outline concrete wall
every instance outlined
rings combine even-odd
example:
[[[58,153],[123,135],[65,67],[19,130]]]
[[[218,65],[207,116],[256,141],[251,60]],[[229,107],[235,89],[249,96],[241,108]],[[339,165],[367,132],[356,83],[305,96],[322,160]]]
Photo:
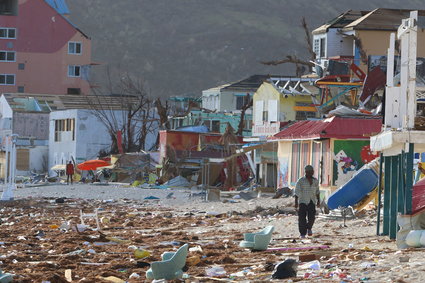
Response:
[[[39,140],[48,140],[49,136],[49,113],[41,113],[43,112],[38,113],[34,112],[35,113],[21,112],[14,112],[12,121],[13,125],[13,133],[23,137],[34,137]]]

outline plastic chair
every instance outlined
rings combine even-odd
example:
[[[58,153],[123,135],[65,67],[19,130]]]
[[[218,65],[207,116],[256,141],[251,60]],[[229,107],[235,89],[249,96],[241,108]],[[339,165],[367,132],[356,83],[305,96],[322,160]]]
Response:
[[[85,225],[84,220],[84,218],[91,218],[95,219],[98,231],[101,231],[101,229],[99,221],[98,213],[98,209],[95,209],[94,213],[83,213],[82,209],[80,209],[80,216],[81,224],[84,225]]]
[[[153,262],[150,269],[146,273],[146,279],[152,279],[158,280],[160,279],[171,280],[175,279],[182,278],[183,274],[182,270],[186,263],[186,259],[188,252],[188,243],[179,248],[176,252],[166,252],[162,254],[162,261]]]
[[[248,248],[254,250],[266,250],[270,242],[272,237],[272,233],[274,230],[274,226],[266,226],[262,231],[255,233],[244,233],[244,240],[240,242],[239,246],[244,248]]]
[[[13,278],[14,275],[9,273],[3,273],[1,269],[0,270],[0,283],[7,283],[12,282]]]

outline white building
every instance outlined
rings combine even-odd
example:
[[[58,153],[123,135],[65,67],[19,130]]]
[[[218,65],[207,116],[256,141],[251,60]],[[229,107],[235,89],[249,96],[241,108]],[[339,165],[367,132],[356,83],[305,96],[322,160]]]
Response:
[[[50,109],[44,104],[39,102],[33,97],[26,96],[22,94],[3,94],[0,98],[0,139],[1,143],[0,154],[0,178],[4,178],[5,158],[4,146],[6,136],[14,134],[17,135],[17,175],[28,175],[32,172],[37,173],[45,172],[47,170],[48,140],[48,120]]]
[[[251,98],[264,81],[271,77],[268,75],[254,75],[245,79],[238,81],[234,83],[226,84],[216,87],[212,88],[202,91],[202,108],[208,109],[212,111],[223,112],[233,112],[237,113],[241,111],[242,108],[246,101],[246,97],[248,94]],[[245,112],[251,114],[251,110]]]

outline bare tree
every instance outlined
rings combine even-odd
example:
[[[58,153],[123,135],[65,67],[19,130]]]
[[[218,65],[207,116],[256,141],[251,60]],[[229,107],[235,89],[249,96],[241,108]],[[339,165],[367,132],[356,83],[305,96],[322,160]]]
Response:
[[[269,61],[265,61],[261,62],[262,64],[267,65],[274,65],[274,66],[282,64],[289,63],[294,64],[296,68],[296,76],[301,76],[304,72],[307,66],[308,67],[310,68],[316,66],[312,62],[305,60],[299,59],[297,56],[293,55],[286,55],[284,59]],[[307,45],[307,49],[309,53],[312,60],[314,61],[316,57],[311,41],[310,32],[307,25],[305,18],[303,17],[301,21],[301,25],[302,27],[305,32],[305,37]]]
[[[243,130],[245,126],[245,121],[244,119],[246,110],[247,110],[253,106],[253,101],[248,93],[245,98],[245,102],[241,109],[241,113],[240,120],[236,134],[237,135],[243,135]]]
[[[118,138],[118,133],[122,132],[122,147],[125,152],[144,150],[147,134],[155,129],[153,127],[155,116],[152,106],[152,102],[141,79],[135,79],[127,73],[121,75],[119,81],[115,85],[112,78],[109,68],[107,71],[108,84],[105,89],[93,89],[94,95],[87,96],[87,101],[92,112],[106,127],[111,138],[111,153],[119,153]],[[145,125],[146,121],[149,124]]]

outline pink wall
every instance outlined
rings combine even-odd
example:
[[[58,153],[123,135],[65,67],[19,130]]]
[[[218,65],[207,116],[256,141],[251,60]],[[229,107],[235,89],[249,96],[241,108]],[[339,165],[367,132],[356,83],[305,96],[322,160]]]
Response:
[[[80,77],[68,77],[68,65],[89,65],[91,61],[91,44],[90,40],[74,28],[64,17],[59,14],[43,0],[19,0],[18,16],[0,16],[0,27],[12,27],[17,29],[17,39],[0,39],[0,51],[16,51],[16,62],[0,62],[0,74],[16,74],[15,85],[11,86],[0,85],[0,92],[17,92],[18,86],[24,86],[24,93],[66,94],[68,88],[80,88],[82,93],[88,94],[90,89],[88,82]],[[81,55],[68,54],[68,41],[80,42],[83,46]],[[25,70],[18,70],[19,63],[25,63]]]

